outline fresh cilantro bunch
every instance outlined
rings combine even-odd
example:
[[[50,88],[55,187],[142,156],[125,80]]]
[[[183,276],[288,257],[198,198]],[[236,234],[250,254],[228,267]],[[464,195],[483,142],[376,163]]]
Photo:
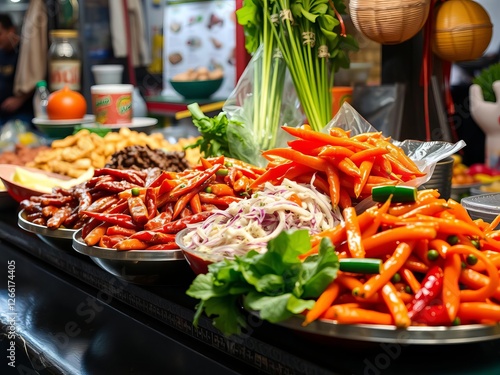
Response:
[[[197,103],[191,103],[187,107],[192,116],[193,124],[196,126],[202,137],[198,139],[195,143],[188,146],[185,148],[196,148],[198,147],[205,157],[214,157],[224,155],[229,156],[229,144],[227,136],[228,119],[225,112],[221,112],[215,117],[211,118],[205,115]]]
[[[239,334],[247,324],[241,310],[241,301],[247,310],[259,312],[261,318],[273,323],[279,322],[313,307],[315,300],[336,276],[339,268],[339,261],[330,240],[326,238],[322,240],[318,254],[312,255],[301,261],[298,256],[310,250],[310,238],[307,230],[296,230],[282,233],[268,243],[267,252],[262,254],[252,251],[241,257],[209,265],[209,272],[197,276],[187,291],[187,295],[200,300],[194,319],[195,327],[202,313],[213,318],[213,325],[226,335]]]
[[[221,112],[216,116],[211,118],[205,115],[197,103],[188,104],[188,109],[192,116],[193,123],[197,128],[201,136],[196,142],[184,148],[198,148],[205,158],[221,156],[225,156],[241,160],[251,164],[258,165],[261,163],[260,149],[249,129],[246,129],[243,123],[233,120],[229,120],[225,112]]]

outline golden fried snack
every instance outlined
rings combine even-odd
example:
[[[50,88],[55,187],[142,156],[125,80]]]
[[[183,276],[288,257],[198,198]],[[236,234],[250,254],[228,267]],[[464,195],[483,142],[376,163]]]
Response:
[[[50,149],[40,152],[33,161],[27,164],[27,166],[62,174],[77,178],[92,167],[96,169],[103,168],[115,152],[134,145],[147,146],[153,149],[163,149],[167,151],[185,151],[185,157],[190,166],[198,165],[200,160],[200,153],[198,149],[190,149],[184,150],[184,147],[197,141],[197,137],[179,139],[177,144],[173,144],[166,140],[161,133],[154,133],[150,135],[127,128],[122,128],[117,132],[111,132],[102,137],[86,129],[80,131],[63,139],[53,141]]]

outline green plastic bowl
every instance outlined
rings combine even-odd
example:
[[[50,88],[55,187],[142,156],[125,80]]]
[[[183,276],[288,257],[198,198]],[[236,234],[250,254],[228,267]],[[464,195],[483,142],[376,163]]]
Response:
[[[170,84],[174,89],[177,92],[186,99],[204,99],[208,98],[216,92],[222,85],[223,79],[208,80],[186,81],[176,81],[170,80]]]

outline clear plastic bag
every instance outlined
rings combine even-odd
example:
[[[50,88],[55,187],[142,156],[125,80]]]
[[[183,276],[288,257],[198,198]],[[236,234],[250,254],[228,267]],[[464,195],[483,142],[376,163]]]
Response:
[[[30,128],[30,125],[20,120],[14,120],[6,122],[1,128],[0,133],[0,152],[13,151],[18,143],[27,146],[39,146],[45,144],[44,140],[40,137],[33,133]]]
[[[427,182],[431,177],[435,167],[438,162],[450,156],[466,146],[466,143],[462,140],[455,143],[440,141],[422,141],[409,139],[404,141],[392,140],[392,143],[400,147],[416,164],[421,171],[426,173],[426,175],[407,182],[404,184],[417,187]],[[369,123],[348,103],[344,103],[336,115],[322,131],[327,134],[332,127],[338,127],[346,130],[350,130],[352,136],[362,133],[379,131]]]
[[[222,109],[226,114],[230,122],[228,126],[228,137],[231,153],[256,165],[263,166],[267,164],[266,160],[261,156],[261,151],[277,147],[285,147],[289,136],[280,127],[284,125],[294,127],[302,125],[305,120],[293,83],[285,62],[278,53],[273,57],[272,74],[263,72],[263,46],[260,46],[253,56],[239,80],[235,88],[226,101]],[[240,140],[242,136],[245,141],[245,146],[243,149]],[[244,124],[244,126],[239,126],[231,121]],[[266,81],[268,75],[270,80]]]

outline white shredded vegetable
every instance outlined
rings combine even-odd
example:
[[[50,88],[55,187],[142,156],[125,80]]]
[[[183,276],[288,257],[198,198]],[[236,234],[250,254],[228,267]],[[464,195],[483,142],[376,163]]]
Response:
[[[188,226],[188,232],[182,239],[184,246],[189,250],[210,255],[211,259],[219,260],[243,255],[251,250],[262,252],[266,250],[268,241],[278,236],[283,230],[300,229],[308,229],[312,235],[337,225],[343,221],[339,208],[333,209],[330,198],[316,190],[312,184],[300,184],[286,179],[279,185],[275,186],[268,182],[264,184],[263,189],[256,192],[250,198],[231,203],[226,210],[216,210],[208,219],[201,223]]]

